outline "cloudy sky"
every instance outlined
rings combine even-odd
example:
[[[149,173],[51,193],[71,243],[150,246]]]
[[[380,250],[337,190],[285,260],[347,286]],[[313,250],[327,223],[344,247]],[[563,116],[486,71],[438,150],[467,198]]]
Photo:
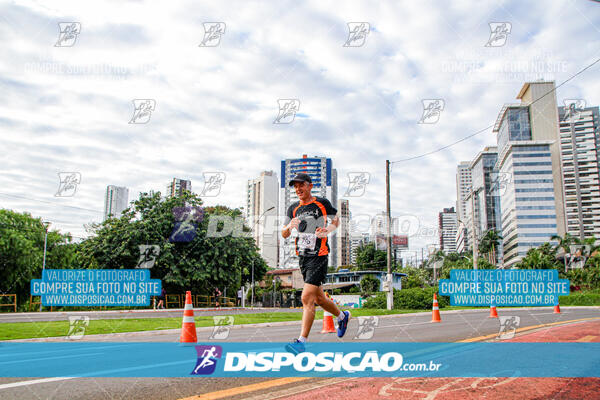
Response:
[[[0,145],[3,150],[0,179],[0,206],[45,218],[56,228],[80,237],[87,236],[82,224],[101,220],[107,184],[129,187],[131,201],[142,191],[163,190],[173,177],[191,179],[195,193],[203,189],[205,172],[223,171],[227,178],[218,196],[205,198],[206,205],[244,206],[246,181],[269,169],[279,174],[280,160],[305,154],[331,157],[339,175],[340,197],[348,187],[348,172],[365,171],[372,177],[363,196],[349,198],[352,214],[375,214],[385,208],[385,159],[397,161],[432,152],[484,128],[483,132],[454,146],[426,156],[392,164],[392,209],[395,216],[413,216],[422,226],[411,239],[411,250],[438,241],[430,228],[436,227],[438,212],[456,202],[455,175],[457,162],[472,159],[484,146],[496,144],[491,128],[503,103],[513,102],[524,81],[544,79],[561,83],[600,57],[600,4],[591,0],[547,1],[483,1],[339,2],[321,0],[308,2],[289,1],[169,2],[41,2],[1,1],[0,8],[1,55],[0,60]],[[600,105],[600,62],[556,90],[559,104],[566,98],[584,98],[588,105]],[[300,109],[290,124],[274,124],[280,99],[299,99]],[[56,197],[61,172],[78,172],[82,178],[73,197]],[[423,99],[441,99],[444,106],[436,123],[418,123],[423,114]],[[156,103],[147,123],[129,123],[134,116],[134,99],[150,99]],[[368,23],[367,39],[349,40],[349,25],[353,22]],[[490,23],[506,23],[506,38],[491,35]],[[220,27],[225,33],[203,43],[206,27]],[[61,23],[75,23],[75,38],[60,33]],[[141,114],[135,122],[148,120]]]

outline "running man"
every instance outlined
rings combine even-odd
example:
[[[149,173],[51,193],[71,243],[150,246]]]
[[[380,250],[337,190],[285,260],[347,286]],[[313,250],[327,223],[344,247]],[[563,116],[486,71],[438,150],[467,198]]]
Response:
[[[302,329],[299,338],[285,346],[287,350],[295,354],[305,351],[305,345],[314,321],[315,313],[315,302],[325,310],[337,317],[338,325],[337,331],[338,337],[343,337],[346,331],[350,317],[349,311],[341,311],[325,294],[321,286],[325,282],[327,274],[329,247],[326,237],[340,225],[337,211],[326,198],[316,197],[311,196],[312,181],[309,175],[300,172],[289,182],[289,186],[293,186],[300,201],[291,204],[287,212],[285,223],[281,234],[284,239],[290,237],[292,229],[298,230],[298,236],[295,240],[296,253],[299,257],[299,264],[304,280],[304,285],[301,299],[303,306]],[[327,222],[327,217],[332,218],[331,225]]]
[[[212,358],[216,357],[215,350],[216,352],[216,348],[214,346],[210,348],[212,349],[206,349],[203,353],[201,357],[203,357],[203,358],[202,362],[197,365],[193,372],[193,374],[197,374],[199,369],[202,369],[210,366],[214,364],[214,362]]]

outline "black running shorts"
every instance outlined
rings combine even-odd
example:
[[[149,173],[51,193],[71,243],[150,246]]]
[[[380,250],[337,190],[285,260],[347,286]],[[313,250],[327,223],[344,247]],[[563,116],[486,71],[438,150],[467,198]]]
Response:
[[[311,284],[316,286],[320,286],[325,283],[326,279],[328,264],[328,255],[322,256],[299,256],[299,264],[303,277],[305,283]]]

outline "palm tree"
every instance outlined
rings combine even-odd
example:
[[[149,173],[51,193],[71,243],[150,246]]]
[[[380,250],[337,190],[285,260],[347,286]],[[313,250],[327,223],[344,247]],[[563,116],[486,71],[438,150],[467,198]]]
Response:
[[[443,250],[437,250],[427,261],[427,267],[431,268],[434,270],[432,283],[433,282],[437,281],[437,276],[440,272],[437,267],[437,263],[442,262],[441,264],[443,267],[443,263],[446,257],[446,255]],[[439,269],[441,270],[441,266]]]
[[[583,241],[583,245],[584,245],[581,250],[581,256],[584,257],[585,261],[584,265],[587,263],[590,258],[597,254],[600,249],[600,241],[596,245],[597,240],[595,237],[592,237],[588,238]]]
[[[581,244],[581,241],[577,238],[567,233],[562,237],[558,235],[553,235],[550,239],[558,242],[556,246],[555,245],[555,249],[558,253],[558,250],[563,250],[563,262],[565,266],[565,272],[567,272],[567,267],[568,267],[566,259],[566,255],[571,253],[571,245],[576,244]]]
[[[496,265],[496,250],[502,238],[495,229],[489,229],[479,243],[479,250],[480,254],[487,254],[488,260],[491,264]]]

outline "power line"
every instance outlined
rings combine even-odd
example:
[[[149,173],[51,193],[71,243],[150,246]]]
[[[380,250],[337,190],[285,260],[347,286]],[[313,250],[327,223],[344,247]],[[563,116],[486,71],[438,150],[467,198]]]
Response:
[[[0,195],[28,200],[33,201],[49,204],[60,207],[70,208],[97,213],[102,213],[101,211],[97,210],[88,209],[80,207],[74,206],[65,205],[57,204],[54,202],[43,200],[16,195],[11,194],[3,193],[0,192]]]
[[[464,137],[452,143],[431,151],[423,154],[394,161],[391,161],[391,164],[409,161],[416,159],[425,157],[432,154],[439,152],[455,145],[469,139],[486,131],[494,126],[493,124],[486,127]],[[572,76],[567,79],[539,98],[530,103],[529,105],[535,104],[538,101],[542,99],[546,96],[554,92],[559,88],[599,62],[600,62],[600,57],[593,62],[582,69]]]

